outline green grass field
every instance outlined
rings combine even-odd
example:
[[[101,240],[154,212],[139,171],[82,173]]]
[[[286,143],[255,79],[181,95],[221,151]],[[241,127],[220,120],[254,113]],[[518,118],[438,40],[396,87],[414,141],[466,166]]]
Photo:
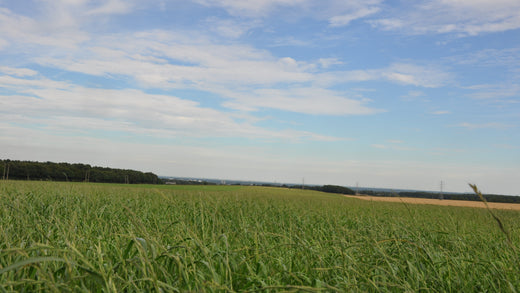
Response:
[[[384,292],[422,291],[429,292],[513,292],[520,289],[520,212],[495,210],[510,237],[510,242],[486,209],[479,209],[370,202],[317,192],[276,188],[213,186],[144,186],[74,183],[1,181],[0,186],[0,292],[187,292],[215,292],[238,291],[244,292],[317,291]]]

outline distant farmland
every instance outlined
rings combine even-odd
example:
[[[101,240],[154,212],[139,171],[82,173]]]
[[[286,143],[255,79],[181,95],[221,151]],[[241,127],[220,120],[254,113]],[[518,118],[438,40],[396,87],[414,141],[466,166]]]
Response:
[[[125,185],[58,182],[0,181],[0,291],[15,292],[53,291],[162,292],[271,292],[286,291],[329,292],[432,291],[436,292],[513,291],[520,289],[520,211],[494,210],[503,225],[504,232],[486,209],[368,201],[314,191],[261,187],[214,186]]]
[[[388,197],[366,196],[354,196],[348,195],[348,197],[371,201],[392,202],[398,202],[414,204],[438,205],[443,206],[473,207],[474,208],[486,208],[486,205],[481,201],[455,200],[444,200],[423,198],[403,197]],[[488,204],[489,208],[495,209],[516,210],[520,211],[520,204],[516,203],[503,203],[489,202]]]

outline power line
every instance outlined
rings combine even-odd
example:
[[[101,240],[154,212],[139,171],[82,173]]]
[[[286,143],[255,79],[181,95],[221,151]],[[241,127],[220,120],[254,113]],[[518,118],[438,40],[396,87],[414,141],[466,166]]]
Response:
[[[443,191],[444,183],[441,179],[440,184],[440,195],[439,199],[441,200],[445,199],[443,197]]]

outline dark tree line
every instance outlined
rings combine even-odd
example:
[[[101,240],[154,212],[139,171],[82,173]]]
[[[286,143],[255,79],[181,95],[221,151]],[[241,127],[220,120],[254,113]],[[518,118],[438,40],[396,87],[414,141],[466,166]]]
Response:
[[[90,182],[115,183],[123,183],[158,184],[163,182],[154,173],[148,172],[146,173],[134,170],[107,168],[103,167],[91,166],[87,164],[73,164],[65,163],[43,162],[8,160],[0,160],[0,172],[3,172],[2,179],[31,180],[69,181],[74,181],[79,182],[83,181]]]
[[[319,191],[328,193],[345,194],[350,195],[354,195],[355,193],[352,189],[342,186],[333,185],[313,186],[306,186],[308,185],[304,186],[304,189],[311,190]],[[289,187],[291,188],[301,188],[301,186],[295,185],[291,186]]]
[[[323,186],[319,186],[311,188],[312,189],[319,191],[330,193],[345,194],[349,195],[353,195],[356,193],[351,189],[346,187],[334,185],[325,185]]]
[[[205,181],[191,180],[173,179],[169,179],[164,182],[167,184],[186,185],[217,185],[216,183],[212,182]]]

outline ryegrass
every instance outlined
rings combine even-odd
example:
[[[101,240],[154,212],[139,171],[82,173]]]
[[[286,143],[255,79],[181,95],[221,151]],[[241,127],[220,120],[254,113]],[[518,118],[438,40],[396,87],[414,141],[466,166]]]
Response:
[[[513,211],[494,211],[508,233],[503,233],[491,215],[484,209],[445,207],[369,202],[309,191],[254,187],[230,188],[209,187],[183,189],[177,186],[140,186],[70,183],[2,181],[0,185],[0,292],[68,292],[138,292],[234,291],[257,292],[300,291],[316,292],[347,291],[429,291],[440,292],[513,291],[520,287],[520,265],[514,248],[520,243],[520,213]]]

